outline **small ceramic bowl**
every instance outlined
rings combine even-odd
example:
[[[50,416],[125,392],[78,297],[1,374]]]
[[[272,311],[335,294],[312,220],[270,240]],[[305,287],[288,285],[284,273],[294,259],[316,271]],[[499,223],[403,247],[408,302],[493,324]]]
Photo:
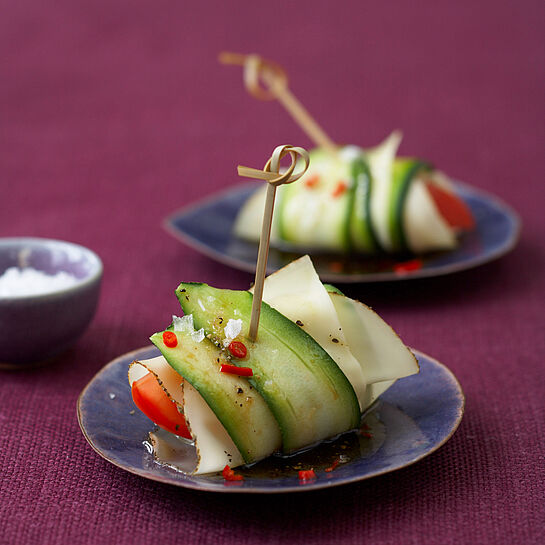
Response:
[[[4,295],[0,294],[0,367],[16,369],[45,362],[60,354],[76,342],[88,326],[95,313],[99,297],[103,268],[100,258],[92,251],[79,245],[63,241],[38,238],[0,238],[0,277],[5,276],[6,270],[15,267],[29,275],[46,274],[53,277],[61,272],[69,274],[73,283],[60,282],[60,286],[35,294],[26,293],[17,295]]]

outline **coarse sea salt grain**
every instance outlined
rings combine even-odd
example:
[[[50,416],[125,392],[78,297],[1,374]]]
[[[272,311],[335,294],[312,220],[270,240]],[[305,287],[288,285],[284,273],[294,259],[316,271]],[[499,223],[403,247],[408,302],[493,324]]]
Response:
[[[196,342],[201,342],[205,337],[204,329],[202,328],[197,331],[194,329],[193,318],[192,314],[188,315],[185,315],[181,317],[174,316],[173,314],[172,319],[173,330],[176,331],[190,333],[192,338]]]
[[[242,329],[242,319],[229,319],[224,329],[225,336],[224,343],[223,341],[224,346],[228,346],[240,333]]]
[[[29,267],[22,269],[15,267],[9,267],[0,277],[0,297],[6,298],[33,295],[40,295],[49,293],[72,286],[77,283],[77,278],[67,272],[61,271],[53,275],[49,275],[41,271]]]
[[[188,315],[185,315],[181,317],[176,316],[172,314],[172,323],[174,331],[185,332],[191,333],[194,331],[193,318],[192,314]]]
[[[201,330],[195,331],[191,334],[191,336],[193,341],[197,342],[201,342],[203,341],[205,337],[204,328],[199,329]]]

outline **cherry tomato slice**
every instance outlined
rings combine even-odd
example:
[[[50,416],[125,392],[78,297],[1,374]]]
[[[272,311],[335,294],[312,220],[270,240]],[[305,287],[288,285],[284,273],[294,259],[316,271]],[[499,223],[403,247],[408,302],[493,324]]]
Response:
[[[474,228],[475,222],[470,210],[463,200],[450,192],[431,182],[427,182],[426,185],[428,191],[441,215],[451,227],[467,230]]]
[[[168,396],[152,373],[149,373],[133,383],[131,391],[134,403],[142,412],[156,424],[167,431],[191,440],[191,435],[188,429],[186,421],[183,415],[179,412],[175,403]]]

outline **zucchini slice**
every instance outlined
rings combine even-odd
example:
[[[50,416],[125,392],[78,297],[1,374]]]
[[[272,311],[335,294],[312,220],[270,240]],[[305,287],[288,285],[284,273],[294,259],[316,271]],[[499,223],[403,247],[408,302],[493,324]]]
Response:
[[[314,248],[327,251],[348,251],[350,247],[349,224],[354,192],[351,173],[351,162],[341,154],[333,157],[322,149],[317,149],[310,152],[310,166],[304,176],[295,183],[281,186],[277,192],[280,199],[278,206],[279,233],[282,240],[306,248]]]
[[[354,187],[354,194],[352,212],[350,219],[350,232],[352,248],[355,251],[373,254],[380,250],[380,245],[371,218],[371,196],[373,185],[372,176],[367,163],[364,157],[359,157],[353,161],[351,168]]]
[[[387,213],[391,244],[391,250],[395,252],[406,252],[410,251],[404,227],[405,205],[411,184],[417,173],[423,170],[430,170],[429,165],[419,160],[408,158],[397,158],[393,164],[392,179]]]
[[[173,348],[165,346],[162,332],[156,333],[149,338],[161,352],[172,368],[180,374],[201,396],[227,431],[246,463],[251,463],[268,456],[280,448],[281,442],[280,432],[275,419],[262,397],[245,378],[226,373],[220,372],[220,365],[226,362],[224,353],[207,338],[197,342],[187,331],[174,331],[179,343]]]

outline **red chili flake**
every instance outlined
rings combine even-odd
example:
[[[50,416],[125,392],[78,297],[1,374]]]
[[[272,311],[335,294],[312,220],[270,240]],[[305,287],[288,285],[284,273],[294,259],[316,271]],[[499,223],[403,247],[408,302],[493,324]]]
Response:
[[[335,198],[340,197],[347,189],[347,184],[343,181],[339,181],[336,186],[331,195]]]
[[[399,274],[404,274],[421,269],[423,265],[422,259],[414,259],[407,261],[398,263],[393,266],[394,271]]]
[[[311,188],[315,187],[319,181],[319,177],[318,175],[314,175],[309,177],[304,182],[306,187]]]
[[[220,372],[231,374],[234,374],[240,376],[253,376],[253,370],[248,367],[239,367],[234,365],[226,364],[222,364],[220,367]]]
[[[332,472],[340,463],[340,458],[337,458],[332,464],[332,465],[324,470],[327,472]]]
[[[372,434],[368,432],[363,431],[359,433],[361,434],[360,435],[365,438],[372,438],[373,436]]]
[[[234,341],[229,344],[228,349],[231,354],[235,357],[242,359],[246,357],[247,353],[247,349],[245,345],[241,342],[238,341]]]
[[[173,348],[177,346],[178,342],[178,341],[177,337],[175,333],[171,331],[164,331],[162,337],[163,337],[163,341],[166,346],[170,348]]]
[[[300,470],[298,473],[299,480],[304,482],[314,480],[316,479],[316,475],[313,469],[309,469],[311,470]]]
[[[236,474],[233,469],[232,469],[227,465],[223,468],[222,474],[223,478],[227,481],[240,481],[245,480],[243,476],[239,474]]]

